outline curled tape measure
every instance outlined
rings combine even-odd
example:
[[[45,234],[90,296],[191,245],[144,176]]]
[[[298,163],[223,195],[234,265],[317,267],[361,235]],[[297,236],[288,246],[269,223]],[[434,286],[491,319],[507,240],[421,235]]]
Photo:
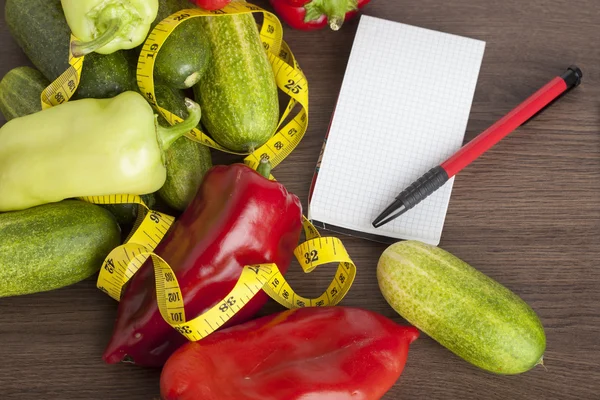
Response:
[[[137,219],[130,234],[125,240],[125,244],[114,249],[105,259],[97,282],[97,287],[116,300],[120,302],[122,288],[137,271],[146,260],[148,256],[143,258],[136,254],[138,247],[146,251],[155,249],[166,234],[175,219],[171,216],[149,209],[140,197],[136,195],[112,195],[110,196],[101,196],[81,197],[80,200],[95,204],[138,204],[140,208],[137,215]]]
[[[207,336],[223,325],[230,319],[261,290],[286,308],[329,306],[337,305],[348,292],[356,275],[356,267],[339,239],[331,237],[321,237],[317,230],[307,219],[303,217],[303,225],[306,241],[295,248],[294,254],[306,274],[310,273],[320,265],[337,262],[338,267],[333,280],[323,294],[317,298],[311,299],[298,295],[291,287],[276,265],[272,263],[245,266],[235,287],[219,302],[206,312],[189,321],[186,318],[182,295],[175,273],[165,260],[153,252],[158,244],[166,234],[174,221],[173,217],[149,209],[140,197],[132,195],[82,197],[81,200],[96,204],[136,203],[142,207],[132,232],[123,245],[117,247],[105,258],[97,282],[97,287],[116,300],[120,300],[123,287],[147,260],[151,256],[155,273],[157,300],[161,315],[166,322],[191,341],[197,341]]]
[[[175,221],[173,217],[149,209],[138,195],[121,195],[80,197],[81,200],[96,204],[138,204],[140,208],[135,225],[124,244],[114,249],[105,259],[99,274],[97,287],[116,300],[120,300],[123,287],[148,259],[152,258],[156,281],[157,301],[163,319],[188,339],[194,341],[202,339],[223,325],[239,311],[261,289],[282,305],[288,308],[327,306],[338,304],[348,292],[356,275],[356,268],[339,239],[331,237],[321,237],[316,228],[303,216],[303,224],[306,240],[293,251],[305,273],[310,273],[320,265],[338,262],[338,267],[334,278],[325,292],[317,298],[309,299],[295,293],[275,264],[271,263],[245,266],[236,285],[228,295],[206,312],[190,321],[186,319],[182,294],[174,272],[165,260],[153,252]],[[260,12],[265,16],[260,33],[261,38],[276,77],[278,87],[291,97],[278,125],[278,130],[267,143],[246,157],[244,161],[250,168],[256,169],[264,158],[268,159],[273,167],[280,163],[298,144],[306,131],[308,123],[308,86],[305,78],[288,46],[282,39],[282,27],[277,17],[259,7],[244,3],[231,3],[222,10],[208,11],[197,9],[183,10],[170,16],[157,25],[144,44],[138,63],[138,83],[141,91],[152,105],[172,124],[179,123],[181,119],[158,105],[155,100],[153,74],[155,56],[166,39],[177,26],[190,18]],[[42,107],[47,108],[64,103],[70,99],[79,84],[84,57],[75,58],[70,50],[69,59],[70,67],[54,82],[41,93]],[[195,129],[186,135],[191,139],[222,151],[237,154],[221,146],[199,130]],[[301,105],[300,111],[281,129],[283,123],[297,104]],[[78,40],[72,35],[71,42]]]
[[[160,114],[171,124],[181,122],[180,118],[157,104],[154,88],[153,74],[156,55],[169,36],[179,25],[192,18],[205,17],[219,17],[231,15],[261,12],[265,18],[259,33],[273,70],[278,88],[291,98],[281,117],[277,127],[277,132],[263,145],[247,156],[243,162],[250,167],[256,170],[262,158],[269,159],[273,168],[286,158],[303,138],[308,125],[308,85],[305,77],[288,46],[282,39],[282,25],[275,15],[259,7],[245,3],[232,2],[221,10],[208,11],[200,9],[188,9],[179,11],[160,22],[149,35],[143,46],[138,60],[137,75],[140,91]],[[194,129],[185,136],[210,147],[233,154],[247,154],[230,151],[217,143],[198,129]],[[291,121],[281,128],[282,124],[298,102],[302,108]]]
[[[120,299],[122,287],[144,263],[151,256],[154,268],[158,306],[163,319],[190,341],[197,341],[207,336],[223,325],[230,319],[262,289],[271,297],[286,308],[310,307],[336,305],[342,300],[350,288],[356,275],[356,268],[339,238],[322,238],[308,220],[304,219],[303,224],[307,240],[294,250],[294,254],[307,274],[322,264],[339,262],[335,277],[327,289],[320,297],[313,299],[303,297],[295,293],[275,264],[271,263],[245,266],[234,288],[219,302],[204,313],[188,321],[186,318],[182,294],[175,274],[166,261],[153,252],[153,241],[143,240],[153,228],[153,224],[161,224],[165,222],[160,214],[156,219],[148,218],[149,212],[136,232],[142,230],[145,235],[140,235],[137,240],[132,239],[112,251],[105,260],[98,278],[98,287],[116,300]]]

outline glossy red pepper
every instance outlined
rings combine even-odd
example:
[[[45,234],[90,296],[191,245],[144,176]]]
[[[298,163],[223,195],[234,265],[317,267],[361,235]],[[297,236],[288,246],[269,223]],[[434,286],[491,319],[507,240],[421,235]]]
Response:
[[[206,10],[214,10],[221,9],[231,2],[231,0],[190,0],[194,3],[199,7]]]
[[[257,319],[235,327],[214,333],[200,342],[190,342],[174,353],[164,366],[161,377],[161,395],[164,400],[221,400],[225,399],[246,400],[302,400],[306,399],[333,400],[379,400],[398,379],[404,368],[410,344],[419,337],[419,332],[415,327],[398,325],[385,317],[370,311],[339,306],[333,307],[295,309]]]
[[[345,20],[349,20],[357,14],[358,11],[372,0],[269,0],[278,16],[282,18],[285,22],[293,28],[301,30],[312,30],[321,29],[328,25],[333,30],[339,30]]]
[[[275,181],[270,181],[243,164],[235,164],[230,166],[215,166],[207,172],[195,198],[174,225],[155,251],[171,266],[177,277],[183,297],[186,317],[192,319],[204,312],[221,300],[232,290],[245,265],[275,262],[283,274],[286,271],[298,242],[302,225],[302,212],[300,200],[294,195],[288,193],[284,186]],[[148,260],[127,284],[119,305],[117,319],[112,337],[103,355],[104,360],[109,363],[116,363],[125,359],[144,366],[162,366],[173,352],[188,340],[164,321],[157,306],[153,266]],[[228,322],[227,326],[242,322],[253,316],[266,303],[267,295],[261,291]]]

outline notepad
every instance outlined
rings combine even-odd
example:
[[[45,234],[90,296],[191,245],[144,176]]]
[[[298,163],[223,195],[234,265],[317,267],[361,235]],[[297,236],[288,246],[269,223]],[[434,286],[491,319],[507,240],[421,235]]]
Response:
[[[394,199],[403,189],[430,169],[442,162],[462,146],[485,48],[486,42],[363,15],[357,30],[338,100],[315,175],[309,202],[308,218],[317,226],[329,230],[383,242],[414,239],[435,245],[439,244],[450,199],[454,178],[450,180],[439,190],[397,219],[377,229],[370,224]]]

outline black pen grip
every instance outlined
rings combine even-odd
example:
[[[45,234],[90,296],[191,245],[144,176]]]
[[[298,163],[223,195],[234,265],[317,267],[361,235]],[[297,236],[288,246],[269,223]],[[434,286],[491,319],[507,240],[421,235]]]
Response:
[[[436,166],[430,170],[414,182],[395,198],[403,203],[407,210],[412,208],[430,195],[446,183],[449,179],[448,175],[442,166]]]

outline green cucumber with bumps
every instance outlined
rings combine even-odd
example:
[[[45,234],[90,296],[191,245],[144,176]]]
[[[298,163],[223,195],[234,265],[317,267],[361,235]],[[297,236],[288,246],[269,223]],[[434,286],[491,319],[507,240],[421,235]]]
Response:
[[[377,276],[380,289],[385,299],[402,317],[458,356],[478,367],[497,374],[512,375],[525,372],[542,363],[546,344],[546,337],[540,320],[534,311],[521,298],[499,283],[443,249],[416,241],[404,241],[392,245],[383,252],[377,266]]]
[[[163,44],[156,58],[154,69],[154,75],[156,82],[173,88],[184,89],[190,88],[201,80],[208,66],[211,54],[207,36],[201,25],[201,18],[191,18],[183,22],[174,30]],[[187,0],[160,0],[157,17],[152,26],[153,28],[164,19],[180,10],[197,8]]]
[[[248,152],[260,147],[272,136],[278,124],[279,112],[278,95],[275,76],[261,41],[254,17],[250,14],[200,18],[203,29],[208,35],[212,56],[206,72],[200,82],[194,86],[195,99],[202,107],[202,124],[217,143],[233,151]]]
[[[70,30],[63,13],[60,0],[6,0],[5,9],[5,21],[13,37],[33,64],[48,80],[53,81],[69,67],[68,60],[70,37]],[[119,51],[106,55],[91,53],[85,57],[80,84],[73,98],[109,98],[125,91],[137,89],[135,70],[131,68],[130,62],[123,51]]]
[[[12,69],[4,76],[0,82],[0,110],[7,121],[19,117],[41,111],[41,105],[40,96],[42,91],[50,84],[49,80],[44,77],[42,73],[35,69],[28,66],[23,66]]]
[[[113,216],[106,210],[95,205],[77,200],[66,200],[61,202],[42,205],[24,210],[0,214],[0,297],[16,296],[49,291],[71,285],[86,279],[98,272],[106,256],[120,244],[120,229]]]

